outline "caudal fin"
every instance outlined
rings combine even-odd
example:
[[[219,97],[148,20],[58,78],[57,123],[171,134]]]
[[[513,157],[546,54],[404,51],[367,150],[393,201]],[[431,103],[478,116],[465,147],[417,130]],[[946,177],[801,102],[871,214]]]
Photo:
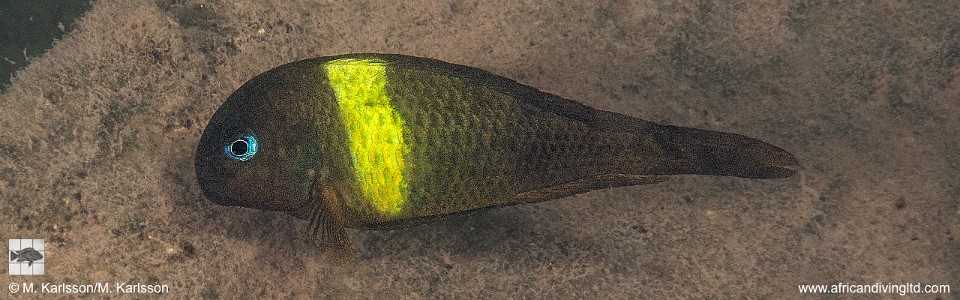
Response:
[[[668,173],[681,174],[719,175],[763,179],[792,177],[799,168],[798,160],[786,150],[765,142],[752,138],[736,134],[665,125],[659,125],[654,138],[672,163],[668,163]]]
[[[11,261],[13,261],[17,259],[18,259],[18,254],[12,251],[10,253]]]

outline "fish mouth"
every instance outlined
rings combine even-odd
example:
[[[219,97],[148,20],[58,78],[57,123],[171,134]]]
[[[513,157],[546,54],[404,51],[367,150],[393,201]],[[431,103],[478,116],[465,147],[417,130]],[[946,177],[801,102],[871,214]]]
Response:
[[[240,204],[235,200],[225,196],[211,188],[207,187],[211,185],[206,185],[201,182],[201,189],[203,192],[204,196],[212,202],[224,206],[239,206]]]
[[[219,180],[211,179],[199,179],[198,182],[202,191],[204,196],[211,201],[219,205],[228,206],[237,206],[240,204],[235,200],[230,198],[222,194],[223,186],[223,182]]]
[[[223,194],[226,181],[226,177],[223,171],[214,167],[218,162],[214,159],[209,159],[210,155],[201,151],[197,155],[195,159],[195,171],[198,184],[204,196],[211,201],[217,204],[225,206],[237,206],[240,204],[235,200],[230,198]]]

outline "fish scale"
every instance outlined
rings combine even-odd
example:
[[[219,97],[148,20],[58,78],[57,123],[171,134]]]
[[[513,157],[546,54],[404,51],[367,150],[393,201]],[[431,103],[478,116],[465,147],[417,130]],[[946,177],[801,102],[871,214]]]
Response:
[[[600,169],[584,173],[590,166],[577,167],[578,160],[589,154],[574,149],[593,141],[585,139],[558,139],[563,132],[584,131],[584,126],[534,107],[526,106],[512,96],[488,86],[472,83],[467,80],[418,70],[388,69],[389,82],[406,82],[415,80],[423,84],[409,86],[395,85],[389,88],[394,105],[406,121],[407,132],[415,141],[432,140],[423,146],[411,144],[413,165],[411,186],[423,186],[410,195],[410,207],[419,214],[448,214],[459,210],[481,208],[498,199],[508,199],[514,194],[561,183],[598,173]],[[433,124],[418,120],[429,120],[429,114],[439,114],[448,124]],[[417,169],[419,165],[442,166]],[[444,110],[432,111],[435,106],[443,106]],[[567,153],[559,152],[557,148],[564,149]]]
[[[490,128],[498,127],[497,120],[508,116],[509,110],[491,111],[476,111],[472,103],[463,100],[478,98],[474,90],[462,87],[463,83],[446,78],[429,77],[413,72],[394,71],[387,74],[392,76],[391,81],[401,82],[411,77],[420,77],[420,84],[407,88],[392,86],[391,93],[398,111],[408,120],[408,133],[418,141],[427,141],[423,146],[411,144],[413,166],[414,184],[422,194],[416,192],[411,194],[411,209],[420,210],[424,212],[449,210],[451,206],[464,205],[469,206],[479,202],[482,192],[471,187],[478,186],[492,186],[492,190],[509,188],[483,179],[510,173],[506,159],[500,164],[492,164],[487,161],[503,159],[506,154],[499,151],[488,151],[494,147],[469,129]],[[446,121],[442,123],[419,122],[421,114],[432,114]],[[473,124],[467,116],[468,113],[491,121],[483,124]],[[444,110],[432,111],[424,108],[443,106]],[[481,101],[491,101],[497,98],[483,97]],[[466,164],[462,163],[469,156],[471,163]],[[479,153],[484,153],[485,157],[474,158]],[[423,200],[432,198],[434,201]]]

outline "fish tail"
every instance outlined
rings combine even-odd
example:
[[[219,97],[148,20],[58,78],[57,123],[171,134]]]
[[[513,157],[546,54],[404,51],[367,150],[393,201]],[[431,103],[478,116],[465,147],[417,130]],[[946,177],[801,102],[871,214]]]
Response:
[[[11,262],[12,261],[18,259],[18,254],[12,251],[10,251]]]
[[[661,172],[669,174],[685,174],[718,175],[762,179],[784,178],[793,176],[799,167],[798,160],[790,153],[783,149],[760,140],[736,134],[667,125],[655,125],[652,136],[655,144],[659,145],[664,161]]]

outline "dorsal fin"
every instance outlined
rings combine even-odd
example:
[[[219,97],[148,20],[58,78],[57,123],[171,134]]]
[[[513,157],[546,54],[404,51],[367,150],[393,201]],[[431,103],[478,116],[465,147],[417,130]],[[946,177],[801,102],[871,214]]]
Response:
[[[535,88],[485,70],[468,66],[450,63],[430,58],[393,54],[367,53],[357,53],[344,55],[316,58],[321,65],[323,62],[346,58],[357,59],[373,59],[385,61],[390,67],[419,69],[464,79],[473,83],[490,87],[510,95],[531,105],[569,119],[579,121],[594,127],[603,128],[611,126],[621,126],[625,124],[617,121],[627,116],[617,113],[595,109],[584,104],[541,91]],[[630,124],[632,126],[645,126],[650,122],[639,120]]]

